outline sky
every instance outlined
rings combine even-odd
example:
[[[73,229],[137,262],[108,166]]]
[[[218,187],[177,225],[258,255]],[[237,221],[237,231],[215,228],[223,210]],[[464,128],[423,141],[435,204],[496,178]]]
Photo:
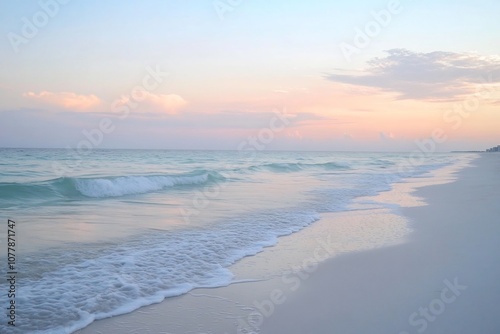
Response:
[[[0,0],[0,147],[49,147],[85,150],[100,148],[207,149],[237,150],[245,145],[260,150],[408,151],[482,150],[500,144],[500,19],[500,2],[493,0],[464,1],[366,0],[352,1],[300,0],[177,0],[123,1],[64,0],[13,1]]]

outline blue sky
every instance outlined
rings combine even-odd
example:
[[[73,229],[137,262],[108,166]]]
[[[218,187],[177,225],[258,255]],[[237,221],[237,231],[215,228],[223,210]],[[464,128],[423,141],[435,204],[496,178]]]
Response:
[[[444,110],[472,95],[479,77],[489,77],[488,87],[496,87],[499,80],[500,46],[498,42],[500,1],[399,1],[398,9],[359,52],[346,59],[339,46],[343,43],[353,44],[357,29],[365,30],[374,20],[373,13],[387,12],[392,1],[266,1],[260,0],[222,1],[71,1],[44,0],[38,1],[0,1],[0,52],[2,59],[0,70],[0,146],[74,147],[81,139],[83,130],[95,128],[103,117],[117,118],[111,105],[118,100],[122,101],[147,74],[146,67],[159,68],[170,75],[124,120],[115,120],[116,130],[106,135],[99,147],[179,148],[235,148],[240,141],[268,126],[264,115],[271,115],[274,109],[286,110],[296,120],[267,146],[271,149],[412,150],[415,140],[426,136],[438,125]],[[494,145],[499,140],[491,124],[500,125],[498,114],[498,94],[491,88],[475,114],[464,120],[459,129],[447,129],[450,138],[440,149],[478,149]],[[52,9],[53,13],[33,37],[22,37],[25,20],[33,23]],[[13,33],[27,41],[12,47]],[[461,74],[463,59],[467,59],[468,73],[465,77]],[[386,50],[408,50],[391,58]],[[376,69],[371,66],[376,58],[385,67]],[[388,67],[399,73],[377,75]],[[440,93],[437,100],[430,99],[432,88]],[[443,81],[439,87],[429,84],[430,80]],[[220,8],[227,9],[221,18]]]

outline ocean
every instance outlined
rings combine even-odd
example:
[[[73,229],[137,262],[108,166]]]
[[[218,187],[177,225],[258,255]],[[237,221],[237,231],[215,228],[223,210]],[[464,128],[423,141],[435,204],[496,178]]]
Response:
[[[6,316],[0,324],[1,332],[24,333],[72,333],[98,319],[123,314],[170,297],[182,295],[195,288],[226,286],[236,281],[231,266],[245,257],[252,256],[277,243],[279,237],[297,233],[320,220],[324,213],[363,210],[363,206],[395,208],[387,203],[359,203],[358,198],[376,195],[390,190],[395,184],[422,177],[439,169],[468,161],[470,154],[411,155],[407,153],[274,152],[139,150],[94,150],[83,156],[65,149],[0,149],[0,207],[4,226],[0,230],[3,277],[9,277],[7,249],[8,219],[15,222],[15,295],[16,327],[7,326]],[[3,296],[9,290],[10,282],[2,278],[0,289]],[[2,309],[8,309],[9,303],[2,298]]]

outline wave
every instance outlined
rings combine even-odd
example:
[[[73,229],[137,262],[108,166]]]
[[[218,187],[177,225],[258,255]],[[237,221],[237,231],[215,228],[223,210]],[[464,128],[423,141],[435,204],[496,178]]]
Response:
[[[127,176],[110,178],[88,179],[79,179],[73,180],[74,186],[83,196],[99,198],[108,197],[117,197],[127,195],[147,193],[161,190],[167,188],[184,185],[200,185],[212,181],[224,179],[219,173],[203,173],[198,175],[186,175],[146,176]]]
[[[83,178],[63,177],[46,181],[22,184],[16,183],[0,183],[0,199],[10,200],[43,199],[47,200],[51,198],[58,199],[64,198],[71,199],[77,199],[82,197],[95,198],[105,198],[147,193],[158,191],[168,188],[179,186],[203,185],[212,182],[223,181],[226,179],[221,174],[211,171],[199,171],[185,174],[169,175],[119,176],[95,178]]]
[[[393,161],[382,159],[375,159],[369,162],[368,163],[369,166],[375,166],[378,168],[387,168],[395,165],[396,163],[397,162]]]
[[[347,170],[351,169],[351,165],[335,162],[326,162],[324,163],[276,163],[264,164],[250,167],[251,170],[263,170],[275,172],[293,172],[300,171],[308,169],[320,169],[332,171],[333,170]]]
[[[155,192],[175,187],[204,185],[213,182],[223,182],[227,180],[223,175],[215,171],[199,170],[181,174],[149,175],[113,176],[101,177],[62,177],[48,180],[25,183],[0,183],[0,207],[7,207],[28,201],[32,205],[46,203],[59,200],[75,200],[87,198],[110,198]],[[233,177],[237,179],[239,175],[248,172],[257,172],[264,171],[278,173],[296,172],[308,169],[319,169],[331,171],[336,170],[346,170],[352,168],[348,165],[334,162],[324,163],[271,163],[235,169]]]

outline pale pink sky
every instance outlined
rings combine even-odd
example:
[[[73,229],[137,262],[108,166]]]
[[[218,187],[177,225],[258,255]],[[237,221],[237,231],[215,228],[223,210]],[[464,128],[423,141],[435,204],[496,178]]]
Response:
[[[396,10],[387,1],[365,0],[355,3],[286,1],[266,2],[259,0],[243,3],[222,14],[209,2],[153,1],[143,4],[125,1],[120,8],[92,1],[62,5],[48,23],[30,32],[22,18],[31,18],[44,9],[36,2],[8,3],[0,14],[0,32],[6,37],[0,41],[0,51],[3,57],[0,73],[0,147],[75,147],[86,131],[99,130],[103,118],[112,123],[112,129],[95,148],[128,148],[234,149],[249,136],[256,136],[267,129],[277,110],[288,115],[290,121],[264,149],[309,150],[414,150],[417,140],[430,137],[437,128],[446,138],[436,150],[480,150],[500,143],[500,46],[497,42],[499,3],[493,0],[476,5],[464,0],[423,3],[400,1]],[[376,31],[367,31],[368,27],[378,27]]]

